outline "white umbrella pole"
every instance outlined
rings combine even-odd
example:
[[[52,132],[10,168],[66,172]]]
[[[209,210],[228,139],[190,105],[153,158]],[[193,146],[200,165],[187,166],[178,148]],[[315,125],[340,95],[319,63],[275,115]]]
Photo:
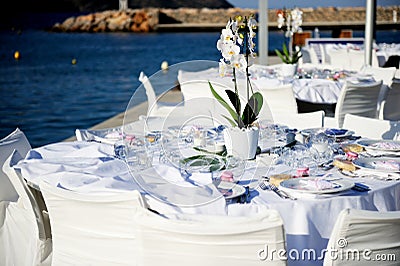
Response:
[[[259,64],[263,65],[267,65],[268,61],[268,0],[259,0],[259,23],[258,32],[259,60]]]
[[[365,59],[364,61],[365,65],[369,65],[369,67],[372,63],[372,57],[373,39],[374,11],[375,13],[374,6],[374,1],[376,0],[367,0],[366,3],[366,13],[365,34],[364,46],[365,52]]]

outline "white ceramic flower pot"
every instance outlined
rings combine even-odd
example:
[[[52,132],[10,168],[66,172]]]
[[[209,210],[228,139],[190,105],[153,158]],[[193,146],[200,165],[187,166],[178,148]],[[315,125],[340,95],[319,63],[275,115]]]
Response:
[[[283,77],[293,77],[295,74],[297,70],[297,64],[283,64],[281,67],[281,73]]]
[[[223,131],[225,144],[228,155],[231,155],[239,157],[243,159],[251,159],[255,158],[257,148],[258,144],[259,132],[259,127],[253,127],[246,129],[240,129],[237,127],[231,127],[227,128]]]

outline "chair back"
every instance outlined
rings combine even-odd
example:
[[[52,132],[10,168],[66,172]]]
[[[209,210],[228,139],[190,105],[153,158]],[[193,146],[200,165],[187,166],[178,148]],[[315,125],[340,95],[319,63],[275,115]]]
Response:
[[[275,87],[266,87],[260,88],[260,92],[263,96],[264,101],[263,106],[261,112],[261,116],[266,114],[271,113],[273,117],[283,114],[290,115],[297,114],[298,112],[296,99],[294,95],[293,88],[293,84],[288,84]]]
[[[8,243],[0,248],[0,265],[51,265],[52,243],[49,224],[45,224],[49,220],[45,220],[41,211],[39,205],[23,177],[13,167],[22,157],[15,149],[5,162],[2,169],[9,179],[19,197],[17,202],[11,202],[7,209],[7,215],[3,225],[3,229],[0,232],[0,238]],[[1,261],[3,259],[7,259],[5,264]]]
[[[363,50],[348,49],[348,57],[350,61],[350,70],[354,70],[358,71],[362,69],[362,68],[365,64],[365,51]],[[372,53],[372,55],[371,60],[372,58],[371,65],[371,66],[375,67],[379,67],[379,64],[377,55],[375,50],[373,48]]]
[[[361,116],[373,118],[377,118],[378,114],[377,107],[379,95],[382,85],[382,81],[355,84],[347,81],[343,87],[339,96],[337,104],[335,110],[335,118],[337,121],[339,127],[342,127],[344,119],[345,114],[353,114]]]
[[[395,78],[396,68],[394,67],[383,68],[381,67],[375,67],[372,66],[365,68],[363,72],[366,74],[372,75],[376,81],[382,80],[384,85],[390,86],[392,83],[394,76]]]
[[[98,193],[91,193],[83,194],[53,186],[47,183],[43,182],[39,186],[44,198],[49,214],[53,240],[53,265],[136,265],[137,254],[135,226],[135,214],[139,208],[143,208],[145,204],[139,192],[135,191],[123,192],[110,194]]]
[[[349,57],[348,54],[347,48],[332,48],[327,51],[330,58],[330,62],[333,67],[336,68],[341,69],[345,69],[347,70],[351,68],[351,62]]]
[[[139,76],[139,80],[143,85],[145,89],[147,97],[148,103],[148,110],[152,110],[151,109],[157,102],[157,98],[154,90],[147,76],[148,75],[145,75],[143,71],[141,71]]]
[[[31,146],[23,131],[17,128],[7,136],[0,140],[0,165],[2,166],[10,155],[12,154],[14,150],[17,150],[21,156],[21,157],[25,157],[27,153],[31,148]],[[6,174],[0,170],[0,201],[4,200],[9,201],[15,201],[18,199],[18,195],[13,186],[10,182]]]
[[[400,81],[393,81],[391,85],[389,87],[388,92],[384,101],[381,106],[382,110],[383,110],[383,114],[382,118],[386,120],[391,120],[396,121],[400,120],[400,105],[399,107],[400,101]]]
[[[140,265],[195,265],[228,265],[232,266],[253,265],[286,265],[286,260],[281,260],[276,256],[267,258],[265,247],[268,246],[268,250],[285,250],[285,237],[282,219],[277,211],[270,209],[254,216],[242,217],[195,215],[179,215],[175,217],[166,218],[147,212],[141,212],[138,218],[137,237],[140,249],[139,260]]]
[[[295,128],[299,130],[310,128],[316,128],[323,127],[324,125],[325,112],[321,110],[319,111],[312,112],[306,113],[301,113],[293,115],[285,115],[283,114],[274,116],[274,123],[285,125],[286,125],[290,128]]]
[[[212,84],[213,89],[230,105],[230,101],[225,91],[226,90],[231,90],[231,88],[223,84],[217,82],[198,79],[200,80],[190,80],[181,82],[180,86],[184,101],[185,112],[181,112],[179,115],[185,114],[186,116],[190,113],[193,117],[198,114],[204,114],[208,113],[215,121],[214,124],[229,124],[223,116],[224,115],[230,118],[230,114],[214,96],[212,93],[208,81]],[[244,103],[245,99],[243,95],[239,93],[242,103]],[[244,104],[242,104],[242,109],[244,108]]]
[[[372,139],[382,139],[395,140],[400,139],[400,121],[394,121],[384,120],[373,118],[369,118],[350,114],[346,114],[344,119],[343,128],[354,131],[356,135],[357,135]]]
[[[143,71],[142,71],[139,76],[139,81],[141,81],[145,89],[146,94],[147,98],[148,109],[147,110],[147,116],[168,116],[169,113],[176,108],[177,103],[160,101],[161,97],[157,97],[157,96],[149,78],[145,75]]]
[[[400,257],[400,211],[388,212],[382,212],[365,210],[345,209],[339,214],[330,237],[327,248],[328,252],[325,253],[324,266],[349,265],[376,265],[377,261],[375,259],[392,256],[396,259]],[[396,265],[395,260],[382,260],[377,264],[382,265]]]

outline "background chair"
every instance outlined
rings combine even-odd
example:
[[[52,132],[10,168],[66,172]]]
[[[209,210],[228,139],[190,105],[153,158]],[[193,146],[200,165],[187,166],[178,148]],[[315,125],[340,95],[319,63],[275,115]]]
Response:
[[[15,150],[6,161],[2,168],[5,173],[14,187],[19,197],[17,202],[12,202],[7,206],[6,215],[3,225],[0,231],[0,237],[2,244],[0,247],[0,265],[51,265],[52,253],[52,242],[48,217],[47,215],[41,212],[39,205],[22,176],[14,170],[13,166],[23,157]]]
[[[279,124],[286,125],[290,128],[295,128],[299,130],[310,128],[316,128],[323,127],[324,125],[324,121],[325,115],[324,111],[314,111],[316,112],[302,113],[301,113],[293,115],[287,115],[283,114],[274,116],[273,122]]]
[[[355,84],[347,81],[343,87],[340,94],[336,105],[334,118],[326,117],[325,122],[326,126],[333,127],[342,127],[344,119],[345,114],[353,114],[366,117],[374,118],[378,117],[377,105],[380,91],[382,86],[382,81]]]
[[[121,193],[109,194],[100,193],[82,194],[56,187],[44,182],[39,185],[49,212],[50,223],[52,229],[53,249],[52,265],[136,265],[137,253],[135,227],[135,214],[138,209],[146,206],[138,190]]]
[[[384,63],[383,67],[396,67],[398,70],[400,66],[400,55],[392,55],[390,56],[389,56],[388,60]]]
[[[228,123],[226,119],[222,116],[224,115],[230,118],[230,115],[226,109],[221,105],[213,95],[209,86],[209,81],[200,79],[198,80],[194,80],[182,81],[180,84],[181,91],[184,99],[183,107],[185,111],[183,112],[175,112],[178,120],[178,118],[183,115],[187,117],[190,116],[197,116],[202,114],[206,115],[209,114],[214,121],[214,125],[226,124]],[[223,84],[211,81],[210,82],[215,90],[227,103],[231,103],[225,91],[226,90],[231,88]],[[245,102],[244,94],[239,92],[242,102],[243,103]],[[246,105],[242,104],[242,111]]]
[[[332,67],[340,69],[344,69],[348,70],[351,68],[351,64],[350,59],[348,56],[348,53],[347,48],[339,48],[337,49],[330,49],[327,51],[330,58],[330,60]]]
[[[362,70],[363,73],[368,74],[373,76],[375,80],[380,81],[378,80],[382,80],[383,84],[378,98],[378,107],[377,105],[378,110],[382,110],[381,106],[383,101],[385,101],[386,98],[390,87],[392,83],[395,76],[396,71],[395,67],[386,68],[369,66]],[[383,119],[382,114],[378,115]]]
[[[393,81],[391,85],[390,85],[386,96],[380,107],[382,111],[380,113],[380,118],[387,120],[393,120],[397,121],[400,120],[400,81]]]
[[[384,85],[390,86],[391,85],[396,72],[396,68],[394,67],[389,67],[387,68],[370,66],[368,67],[366,67],[363,71],[364,74],[368,74],[373,76],[375,80],[380,81],[378,80],[382,80]]]
[[[16,149],[23,158],[31,148],[30,144],[24,133],[18,128],[17,128],[7,136],[0,140],[0,165],[2,166],[6,160],[11,154]],[[13,186],[4,172],[0,170],[0,201],[15,201],[18,199],[18,195]]]
[[[400,212],[383,212],[363,210],[345,209],[339,214],[328,243],[327,252],[325,253],[324,266],[349,265],[398,265],[398,261],[396,262],[400,256]],[[376,261],[379,255],[387,256],[394,253],[396,260]],[[365,250],[369,250],[368,256],[370,260],[366,259],[363,253]],[[337,251],[334,256],[330,256],[329,250]],[[356,256],[358,251],[359,259],[350,256]]]
[[[139,265],[191,265],[195,266],[199,265],[228,265],[232,266],[255,265],[286,265],[286,261],[274,256],[272,261],[270,257],[263,259],[267,254],[263,251],[268,244],[268,250],[285,250],[285,239],[282,219],[277,211],[270,209],[253,216],[245,217],[192,215],[182,215],[169,219],[147,212],[139,212],[137,229],[138,229],[137,237],[140,250],[139,255]]]
[[[268,116],[269,113],[271,113],[273,118],[282,114],[290,115],[297,114],[298,112],[296,99],[294,95],[293,88],[293,84],[281,85],[283,86],[273,87],[259,88],[259,92],[263,95],[264,101],[260,116]]]
[[[146,75],[142,72],[141,72],[139,77],[139,81],[141,81],[145,89],[147,97],[148,103],[148,107],[147,116],[165,116],[169,114],[171,110],[175,109],[177,104],[178,103],[168,102],[164,102],[157,98],[153,87],[150,81]]]
[[[365,51],[363,50],[348,49],[348,57],[350,61],[350,70],[354,70],[359,71],[365,64]],[[374,67],[379,67],[379,63],[378,58],[376,54],[376,52],[374,49],[372,50],[371,65]]]
[[[356,135],[368,138],[375,139],[384,139],[395,140],[400,139],[400,121],[391,121],[364,117],[350,114],[346,114],[344,119],[343,128],[354,131]]]

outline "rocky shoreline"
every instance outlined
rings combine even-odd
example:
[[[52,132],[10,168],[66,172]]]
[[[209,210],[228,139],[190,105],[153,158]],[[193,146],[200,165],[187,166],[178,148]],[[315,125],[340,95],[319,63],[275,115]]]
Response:
[[[60,23],[55,23],[50,31],[61,32],[150,32],[157,31],[160,25],[204,25],[218,25],[225,24],[228,19],[240,15],[258,14],[258,9],[249,9],[231,8],[227,9],[189,8],[170,9],[156,8],[145,8],[143,9],[128,9],[124,11],[112,10],[71,17]],[[303,14],[303,24],[311,23],[318,24],[318,22],[338,22],[338,24],[349,23],[365,23],[365,7],[347,8],[326,7],[328,8],[302,8]],[[388,23],[392,24],[398,29],[400,25],[400,18],[397,20],[397,13],[400,17],[400,5],[399,6],[381,7],[377,7],[377,23]],[[269,25],[276,26],[276,9],[268,9]]]

